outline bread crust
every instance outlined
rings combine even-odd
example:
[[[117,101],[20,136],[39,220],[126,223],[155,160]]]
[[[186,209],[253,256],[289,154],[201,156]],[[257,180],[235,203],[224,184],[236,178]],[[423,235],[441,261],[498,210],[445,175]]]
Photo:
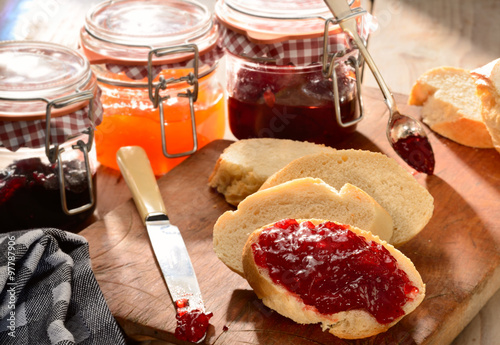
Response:
[[[472,74],[476,79],[477,93],[481,100],[481,115],[491,137],[494,148],[500,153],[500,82],[500,59],[497,59],[482,67],[473,71]]]
[[[357,339],[369,337],[385,331],[401,320],[404,315],[388,324],[381,324],[370,314],[364,310],[355,310],[342,312],[329,315],[320,314],[315,307],[304,305],[299,296],[292,294],[283,287],[273,283],[267,272],[256,265],[252,251],[251,246],[258,238],[261,232],[266,228],[274,224],[274,222],[254,231],[247,240],[243,253],[243,265],[245,277],[263,303],[270,308],[300,324],[312,324],[321,323],[323,329],[338,337],[348,339]],[[405,271],[412,283],[419,291],[413,300],[404,305],[402,309],[406,315],[415,310],[425,297],[425,286],[420,275],[411,260],[405,256],[391,245],[371,233],[352,226],[348,226],[350,230],[363,237],[368,241],[374,241],[384,246],[397,261],[400,268]],[[310,221],[316,225],[328,221],[320,219],[297,219],[298,222]]]
[[[431,218],[434,208],[434,200],[431,194],[394,160],[381,153],[359,150],[338,150],[333,153],[322,153],[309,155],[296,159],[267,179],[260,189],[261,190],[292,180],[308,176],[321,179],[334,188],[338,188],[347,182],[358,187],[367,193],[379,203],[392,217],[394,224],[394,229],[391,243],[396,246],[402,245],[410,240],[422,230]]]
[[[322,218],[326,217],[340,222],[354,224],[367,230],[379,234],[388,240],[392,237],[393,223],[391,216],[367,193],[355,186],[347,184],[338,191],[321,180],[307,177],[290,181],[262,191],[252,194],[239,204],[237,211],[228,211],[221,215],[214,226],[213,233],[213,242],[214,250],[221,261],[232,270],[243,276],[242,256],[243,248],[250,234],[256,229],[268,223],[278,221],[285,218]]]
[[[473,75],[466,69],[451,67],[439,67],[430,70],[423,74],[415,83],[409,95],[408,104],[422,106],[422,120],[435,132],[462,145],[478,148],[493,148],[492,139],[482,118],[480,101],[476,93]],[[465,98],[467,106],[462,103]],[[446,79],[453,80],[450,82]]]
[[[305,142],[284,139],[262,138],[249,139],[239,140],[227,147],[218,159],[210,176],[208,182],[210,187],[216,188],[219,193],[223,194],[227,202],[232,205],[236,206],[247,196],[257,191],[269,176],[280,169],[294,159],[304,155],[313,153],[335,151],[335,149],[321,145]]]
[[[451,122],[442,122],[430,126],[431,129],[437,133],[447,138],[453,138],[453,141],[465,146],[477,148],[492,148],[493,144],[491,136],[485,129],[485,123],[476,121],[466,118],[460,118],[459,120]]]

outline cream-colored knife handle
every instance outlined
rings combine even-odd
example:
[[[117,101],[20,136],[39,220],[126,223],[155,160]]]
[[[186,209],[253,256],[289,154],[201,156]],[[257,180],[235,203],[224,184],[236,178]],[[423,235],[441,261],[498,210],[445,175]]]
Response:
[[[134,200],[142,220],[144,222],[149,215],[161,213],[166,214],[166,210],[162,199],[158,185],[146,153],[142,147],[136,146],[127,146],[119,149],[117,153],[117,163],[128,186],[131,191]]]

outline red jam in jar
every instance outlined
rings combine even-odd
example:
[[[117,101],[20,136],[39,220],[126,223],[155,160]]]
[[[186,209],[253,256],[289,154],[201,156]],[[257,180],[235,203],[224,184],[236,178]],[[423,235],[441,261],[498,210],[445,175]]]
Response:
[[[396,259],[381,245],[375,242],[371,242],[349,230],[347,226],[328,221],[317,226],[307,221],[299,224],[295,219],[285,219],[262,231],[257,242],[251,246],[256,264],[268,272],[273,282],[282,286],[290,292],[299,296],[306,305],[313,306],[322,314],[331,314],[351,310],[362,309],[374,316],[379,323],[387,324],[404,315],[402,308],[419,290],[413,285],[404,271],[399,268]]]
[[[333,146],[355,131],[357,123],[363,117],[359,84],[361,61],[359,52],[339,26],[325,19],[333,16],[323,0],[297,1],[255,0],[251,2],[243,0],[221,0],[216,3],[215,13],[223,27],[222,42],[226,50],[226,73],[228,104],[228,122],[233,135],[239,139],[266,137],[306,141]],[[363,16],[357,19],[361,36],[366,39],[369,33]],[[353,8],[361,6],[359,0],[348,2]]]
[[[40,158],[29,158],[16,161],[0,171],[0,219],[2,219],[2,232],[40,227],[47,227],[56,226],[64,230],[77,230],[93,212],[95,206],[75,215],[69,215],[64,212],[61,202],[57,165],[47,163],[43,163]],[[78,159],[63,164],[67,205],[71,209],[90,203],[90,193],[85,168]],[[94,172],[93,177],[93,189],[97,186]]]
[[[346,135],[353,132],[356,126],[342,127],[338,124],[335,113],[333,84],[331,79],[323,77],[321,64],[302,68],[286,66],[268,66],[247,62],[240,62],[233,86],[228,98],[228,112],[230,128],[235,137],[242,139],[258,137],[270,137],[314,142],[320,144],[332,145],[344,139]],[[337,79],[339,90],[341,117],[344,124],[359,118],[359,109],[356,96],[356,80],[352,74],[340,74]],[[236,57],[228,56],[228,64]]]
[[[52,227],[75,232],[82,230],[95,209],[97,164],[93,140],[94,128],[101,122],[102,112],[96,78],[87,59],[77,51],[60,45],[44,42],[18,41],[0,42],[0,232],[47,227]]]

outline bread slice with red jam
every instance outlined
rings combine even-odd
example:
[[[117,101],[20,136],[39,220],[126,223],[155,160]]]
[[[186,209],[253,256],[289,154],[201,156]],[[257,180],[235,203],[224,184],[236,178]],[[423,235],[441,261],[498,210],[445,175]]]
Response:
[[[424,299],[425,285],[412,262],[399,251],[369,232],[351,226],[325,220],[313,219],[306,220],[285,219],[263,227],[253,232],[244,246],[243,260],[244,274],[252,288],[265,305],[300,324],[311,324],[320,323],[323,329],[340,338],[357,339],[368,337],[384,332],[417,307]]]
[[[243,248],[250,234],[255,230],[267,224],[286,218],[324,218],[350,224],[372,232],[389,241],[392,236],[393,222],[388,213],[370,196],[362,190],[355,186],[347,184],[337,190],[323,182],[321,179],[301,178],[284,183],[253,194],[249,196],[239,204],[237,211],[228,211],[221,215],[214,226],[213,233],[213,243],[216,254],[229,268],[239,274],[243,276],[242,258]]]

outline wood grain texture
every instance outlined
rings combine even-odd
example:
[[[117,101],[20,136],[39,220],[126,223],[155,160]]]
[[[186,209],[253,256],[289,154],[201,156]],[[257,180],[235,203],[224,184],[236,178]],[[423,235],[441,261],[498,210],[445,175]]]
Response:
[[[303,326],[298,325],[263,306],[245,281],[225,267],[216,257],[212,249],[212,227],[219,215],[231,208],[221,196],[207,186],[207,179],[221,151],[231,141],[217,141],[204,148],[158,181],[173,224],[179,226],[187,244],[208,310],[215,312],[205,344],[392,344],[449,344],[474,316],[500,286],[500,212],[500,156],[495,150],[481,150],[464,147],[431,133],[430,139],[435,151],[437,164],[434,177],[416,173],[415,178],[428,189],[435,199],[435,213],[426,228],[415,238],[400,249],[412,259],[427,285],[427,296],[419,308],[386,333],[365,340],[344,341],[322,332],[318,325]],[[113,313],[128,335],[138,340],[154,339],[180,344],[172,334],[175,327],[175,311],[164,282],[155,263],[144,227],[140,221],[133,202],[129,200],[81,233],[89,240],[93,267],[98,281]],[[367,114],[354,135],[339,145],[339,149],[351,147],[383,152],[401,162],[389,147],[384,134],[387,112],[378,90],[365,87],[364,92]],[[404,105],[407,97],[396,95],[403,112],[418,116],[419,108]]]
[[[384,78],[394,92],[408,94],[413,84],[418,77],[429,69],[441,66],[450,66],[473,69],[483,65],[490,61],[500,57],[500,48],[498,36],[500,29],[500,2],[496,0],[462,0],[458,1],[440,0],[431,1],[401,0],[375,0],[372,10],[378,21],[380,27],[370,37],[368,47]],[[376,83],[372,75],[366,71],[364,85],[376,87]]]
[[[498,34],[500,27],[500,3],[496,0],[374,0],[363,0],[363,6],[368,10],[373,2],[371,10],[379,19],[380,29],[370,37],[369,48],[387,82],[394,92],[408,93],[415,79],[428,69],[442,65],[451,65],[467,68],[473,68],[499,56],[500,50]],[[100,0],[0,0],[0,40],[29,39],[49,41],[64,44],[76,48],[78,40],[78,29],[83,23],[85,12]],[[489,345],[498,343],[500,336],[500,291],[498,291],[485,307],[455,341],[452,345]],[[91,221],[102,219],[107,213],[130,198],[130,194],[119,173],[101,166],[98,172],[98,193],[97,210],[95,216]],[[364,85],[377,86],[372,76],[366,70]],[[478,176],[482,172],[478,165],[475,169],[465,169]],[[212,8],[215,0],[199,0]],[[228,130],[226,138],[234,138]],[[468,193],[462,189],[460,193]]]

